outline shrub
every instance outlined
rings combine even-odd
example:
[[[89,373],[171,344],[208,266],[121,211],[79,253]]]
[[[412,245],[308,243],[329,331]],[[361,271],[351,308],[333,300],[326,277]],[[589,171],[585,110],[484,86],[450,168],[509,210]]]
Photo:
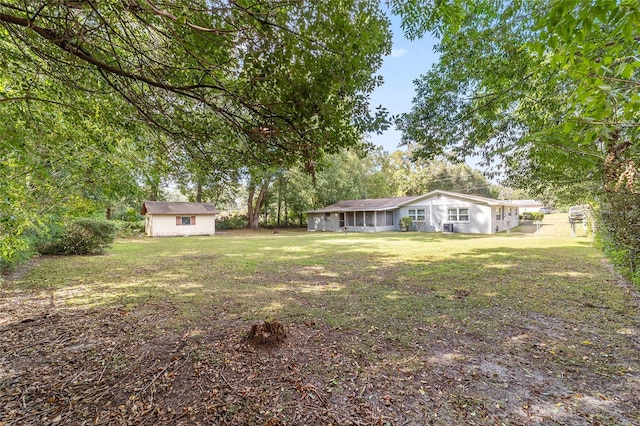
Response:
[[[399,222],[400,229],[406,231],[408,231],[411,226],[413,222],[411,217],[407,216],[406,217],[402,217]]]
[[[79,219],[70,223],[61,233],[54,235],[47,241],[38,245],[37,249],[40,254],[47,254],[82,255],[101,253],[113,243],[116,233],[116,225],[112,222],[104,220],[88,219]]]
[[[520,219],[523,220],[527,220],[542,221],[544,217],[544,214],[540,212],[525,212],[520,215]]]
[[[17,264],[25,262],[33,255],[32,247],[28,238],[24,236],[18,236],[7,233],[0,233],[0,275],[6,273],[12,270]],[[0,276],[0,284],[2,281],[2,277]]]
[[[127,221],[117,220],[112,222],[117,226],[117,236],[123,238],[140,236],[144,234],[145,228],[145,220]]]
[[[607,193],[600,209],[596,210],[597,228],[597,235],[596,242],[620,273],[640,288],[640,194],[619,192],[621,193]]]
[[[248,227],[248,219],[246,215],[237,214],[230,216],[222,217],[217,221],[216,226],[216,230],[223,230],[242,229]]]

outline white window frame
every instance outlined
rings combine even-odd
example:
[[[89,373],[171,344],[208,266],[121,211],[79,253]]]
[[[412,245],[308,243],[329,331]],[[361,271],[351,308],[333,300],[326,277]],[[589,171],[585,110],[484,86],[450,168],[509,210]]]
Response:
[[[409,209],[408,212],[408,216],[415,222],[422,222],[426,221],[426,210],[424,209]]]
[[[470,209],[467,207],[463,208],[448,208],[447,213],[448,222],[466,223],[470,223]],[[467,219],[461,219],[466,218]]]

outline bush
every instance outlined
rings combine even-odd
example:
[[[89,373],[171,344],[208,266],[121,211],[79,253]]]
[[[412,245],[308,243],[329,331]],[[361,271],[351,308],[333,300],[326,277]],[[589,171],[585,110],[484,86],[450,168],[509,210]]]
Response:
[[[104,220],[88,219],[79,219],[70,223],[62,232],[57,235],[53,235],[48,241],[40,244],[36,247],[40,254],[84,255],[101,253],[113,243],[116,233],[116,225],[112,222]]]
[[[8,233],[0,233],[0,284],[2,281],[2,274],[10,272],[14,267],[20,263],[26,262],[33,254],[32,244],[31,246],[29,239],[24,236],[20,236],[12,235]]]
[[[622,193],[607,193],[600,207],[596,212],[597,226],[597,235],[596,242],[620,273],[634,283],[640,289],[640,194]]]
[[[140,236],[144,234],[145,228],[145,220],[127,221],[116,220],[112,222],[117,226],[117,236],[123,238]]]
[[[408,231],[411,226],[413,222],[411,217],[405,216],[407,217],[402,217],[399,222],[399,226],[401,230]]]
[[[523,220],[527,220],[542,221],[544,217],[544,214],[540,212],[525,212],[520,215],[520,219]]]
[[[236,214],[234,215],[225,217],[221,217],[216,224],[216,230],[223,230],[242,229],[248,227],[248,219],[246,215]]]

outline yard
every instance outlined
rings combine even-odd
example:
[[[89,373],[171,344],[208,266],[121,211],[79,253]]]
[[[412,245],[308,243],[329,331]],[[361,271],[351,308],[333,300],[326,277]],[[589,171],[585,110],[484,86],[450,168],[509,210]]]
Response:
[[[105,256],[42,258],[1,285],[0,302],[0,424],[101,424],[412,425],[495,424],[631,425],[640,423],[640,296],[612,273],[588,236],[571,237],[565,214],[547,215],[538,233],[531,226],[496,235],[405,233],[356,234],[292,232],[236,232],[208,237],[119,240]],[[244,337],[252,325],[265,320],[278,320],[286,326],[287,337],[282,344],[262,347],[246,343]]]

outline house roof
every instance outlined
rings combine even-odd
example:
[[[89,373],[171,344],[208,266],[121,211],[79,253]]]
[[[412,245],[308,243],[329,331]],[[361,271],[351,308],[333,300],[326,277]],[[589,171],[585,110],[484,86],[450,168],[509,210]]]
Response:
[[[513,205],[512,201],[504,200],[500,200],[479,196],[447,191],[438,190],[434,190],[418,198],[429,198],[435,195],[439,194],[449,196],[455,198],[459,198],[468,200],[473,202],[490,205]]]
[[[212,203],[179,202],[149,201],[144,201],[141,211],[142,215],[148,214],[165,215],[183,214],[196,215],[194,214],[203,215],[215,215],[219,213]]]
[[[541,207],[545,205],[542,201],[534,200],[512,200],[512,203],[519,206],[524,206]]]
[[[343,200],[321,209],[305,212],[308,213],[325,213],[351,211],[364,211],[391,210],[399,207],[403,204],[410,202],[415,199],[421,198],[421,196],[413,196],[409,197],[400,197],[373,199],[351,200]]]
[[[441,195],[468,200],[477,203],[491,205],[512,205],[511,201],[498,200],[479,196],[439,190],[435,190],[423,195],[403,197],[355,200],[350,200],[340,201],[324,208],[305,212],[306,213],[324,213],[354,211],[367,211],[392,210],[423,199],[428,199],[435,196]]]

